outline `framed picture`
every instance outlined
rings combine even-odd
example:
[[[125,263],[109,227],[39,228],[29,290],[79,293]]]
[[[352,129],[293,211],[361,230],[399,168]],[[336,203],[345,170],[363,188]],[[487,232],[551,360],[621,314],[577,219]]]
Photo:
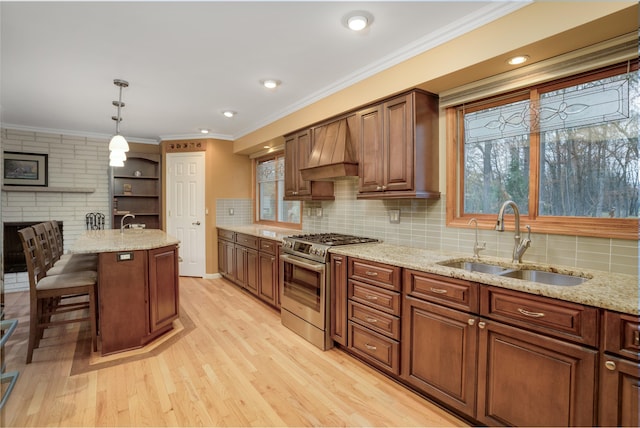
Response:
[[[3,185],[38,186],[48,186],[48,154],[43,154],[12,152],[4,151],[3,178]]]

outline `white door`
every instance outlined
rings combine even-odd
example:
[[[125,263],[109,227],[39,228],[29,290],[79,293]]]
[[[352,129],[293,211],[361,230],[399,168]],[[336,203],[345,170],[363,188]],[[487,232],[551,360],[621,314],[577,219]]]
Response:
[[[179,257],[179,275],[184,276],[204,277],[205,272],[206,259],[205,238],[205,206],[204,202],[205,166],[205,152],[190,152],[188,153],[167,153],[167,202],[166,207],[167,233],[180,240]]]

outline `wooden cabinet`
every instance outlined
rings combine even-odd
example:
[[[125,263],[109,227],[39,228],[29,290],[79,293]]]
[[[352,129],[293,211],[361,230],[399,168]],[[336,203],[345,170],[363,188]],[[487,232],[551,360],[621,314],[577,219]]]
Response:
[[[595,422],[595,380],[597,351],[589,348],[488,320],[479,322],[478,395],[476,419],[485,424],[492,426],[592,426]]]
[[[230,280],[254,294],[264,301],[279,309],[280,305],[278,258],[280,244],[276,241],[218,228],[218,262],[220,274],[225,278]]]
[[[599,405],[598,421],[600,426],[624,426],[635,427],[639,426],[640,378],[640,317],[605,311],[603,325],[603,339],[604,347],[600,362]]]
[[[590,426],[595,424],[597,350],[583,345],[597,346],[597,309],[494,287],[482,286],[480,312],[483,318],[478,324],[479,332],[477,420],[488,425],[533,426]]]
[[[334,254],[330,254],[330,295],[331,303],[330,318],[331,338],[340,345],[347,346],[348,317],[347,312],[347,304],[348,300],[347,289],[347,257]]]
[[[218,270],[221,275],[222,276],[233,281],[234,271],[234,252],[235,232],[230,231],[223,229],[218,229]]]
[[[179,313],[178,270],[178,251],[176,246],[167,247],[149,250],[148,254],[149,266],[149,296],[150,318],[150,332],[152,335],[157,332],[165,329],[170,326],[174,320],[178,318]]]
[[[478,302],[477,284],[411,270],[405,270],[403,276],[403,286],[405,294],[403,308],[402,367],[401,378],[419,390],[448,405],[473,417],[475,413],[476,385],[476,367],[478,330],[476,325],[480,317],[468,311],[477,310]]]
[[[327,181],[307,181],[303,179],[299,169],[306,167],[312,148],[312,137],[311,130],[309,129],[291,135],[285,136],[285,149],[284,200],[331,200],[335,199],[333,182]]]
[[[161,167],[159,154],[145,153],[128,153],[124,167],[110,167],[111,173],[112,211],[111,226],[115,229],[119,228],[122,217],[127,214],[135,214],[135,219],[127,219],[127,222],[142,224],[151,229],[160,229],[162,225],[161,218]]]
[[[258,255],[258,296],[266,302],[278,308],[280,307],[279,291],[278,276],[279,278],[278,264],[279,244],[275,241],[260,238],[260,249]]]
[[[357,198],[439,198],[438,171],[438,103],[435,95],[416,90],[388,100],[380,104],[363,109],[357,113],[360,138],[359,191]]]
[[[347,271],[348,279],[348,296],[347,306],[348,322],[347,341],[349,350],[363,359],[387,372],[397,375],[400,373],[400,327],[401,297],[400,268],[379,263],[349,258]]]
[[[156,249],[121,252],[108,252],[99,254],[99,290],[101,351],[103,355],[110,354],[140,347],[172,328],[172,322],[179,316],[179,286],[177,246],[173,245]]]

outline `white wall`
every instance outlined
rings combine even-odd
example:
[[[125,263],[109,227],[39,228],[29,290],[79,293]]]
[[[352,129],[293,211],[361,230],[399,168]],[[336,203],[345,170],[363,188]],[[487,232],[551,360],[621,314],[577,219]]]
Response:
[[[54,220],[63,221],[65,250],[67,250],[81,232],[85,230],[85,213],[90,212],[103,212],[107,217],[107,227],[110,227],[109,198],[108,140],[103,140],[65,135],[0,129],[0,139],[2,152],[48,153],[48,188],[94,188],[92,193],[80,193],[60,191],[50,192],[35,192],[31,191],[21,192],[2,192],[2,222]],[[6,292],[28,289],[27,274],[4,274],[4,286]]]

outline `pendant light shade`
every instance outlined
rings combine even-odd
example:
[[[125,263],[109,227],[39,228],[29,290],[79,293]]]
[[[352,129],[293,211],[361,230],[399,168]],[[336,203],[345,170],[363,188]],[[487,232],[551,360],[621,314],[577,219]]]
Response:
[[[124,151],[120,150],[112,150],[110,153],[109,160],[110,158],[109,166],[118,167],[122,167],[124,166],[124,162],[126,159],[126,155]]]
[[[129,146],[126,140],[122,135],[116,134],[111,139],[109,145],[109,150],[112,151],[116,150],[117,151],[125,152],[129,151]]]

